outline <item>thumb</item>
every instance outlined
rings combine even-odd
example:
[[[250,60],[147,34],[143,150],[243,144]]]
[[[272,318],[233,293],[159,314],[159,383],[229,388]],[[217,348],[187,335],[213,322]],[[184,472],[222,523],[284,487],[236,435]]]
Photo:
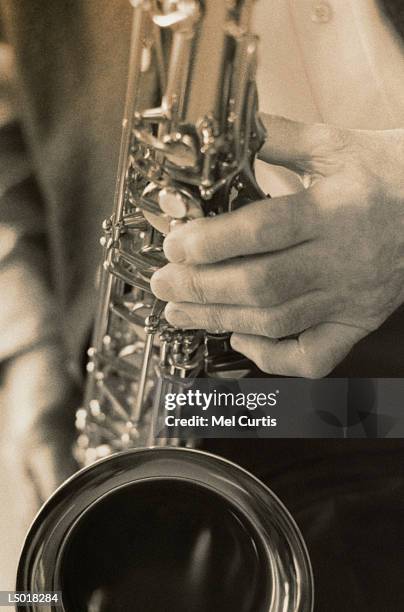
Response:
[[[324,124],[308,124],[287,119],[283,117],[261,113],[260,117],[267,131],[267,139],[259,153],[259,158],[268,163],[283,166],[301,175],[310,174],[326,175],[332,173],[334,153],[340,148],[341,135],[343,130]]]

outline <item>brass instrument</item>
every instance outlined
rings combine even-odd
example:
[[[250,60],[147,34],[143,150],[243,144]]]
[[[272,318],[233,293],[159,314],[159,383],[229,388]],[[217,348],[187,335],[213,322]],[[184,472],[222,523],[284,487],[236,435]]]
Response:
[[[187,441],[157,437],[153,427],[163,395],[197,376],[243,376],[248,369],[247,361],[230,349],[229,336],[224,333],[193,332],[171,328],[164,319],[164,304],[151,295],[150,276],[165,263],[162,245],[164,235],[176,225],[207,215],[217,215],[264,196],[254,180],[253,163],[266,134],[258,119],[255,80],[257,40],[249,27],[255,0],[132,0],[134,11],[128,87],[114,210],[104,227],[100,300],[90,358],[84,407],[76,415],[80,433],[75,454],[84,467],[53,494],[36,519],[25,543],[18,570],[17,589],[37,591],[60,590],[65,612],[135,610],[141,612],[310,612],[313,608],[313,582],[309,558],[299,530],[283,504],[260,482],[241,468],[221,458],[188,447]],[[156,95],[154,108],[145,95],[154,83]]]

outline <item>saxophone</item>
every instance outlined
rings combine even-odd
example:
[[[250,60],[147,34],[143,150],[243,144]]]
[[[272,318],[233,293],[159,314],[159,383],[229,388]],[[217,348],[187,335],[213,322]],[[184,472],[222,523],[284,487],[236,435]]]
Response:
[[[165,262],[162,246],[164,236],[178,224],[228,211],[263,196],[254,178],[253,163],[266,134],[258,118],[255,79],[257,41],[250,24],[255,0],[132,0],[133,18],[128,85],[113,215],[103,223],[103,253],[99,304],[89,364],[84,406],[77,412],[78,439],[74,453],[83,468],[56,491],[39,513],[27,537],[18,567],[17,586],[18,591],[61,591],[62,611],[115,612],[126,610],[177,612],[310,612],[313,608],[313,581],[309,557],[301,535],[290,514],[272,492],[245,470],[226,460],[193,448],[189,441],[157,436],[154,426],[162,397],[197,377],[246,376],[250,367],[246,359],[231,350],[228,333],[172,329],[164,319],[164,305],[150,291],[150,278]],[[144,95],[153,85],[157,96],[153,107],[144,102]],[[35,603],[29,609],[40,610]]]

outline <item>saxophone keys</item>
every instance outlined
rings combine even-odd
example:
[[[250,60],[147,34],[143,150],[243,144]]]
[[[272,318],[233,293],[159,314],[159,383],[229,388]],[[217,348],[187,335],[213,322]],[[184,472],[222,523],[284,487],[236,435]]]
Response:
[[[158,200],[159,198],[159,204],[162,211],[171,217],[175,219],[183,219],[187,217],[188,211],[189,206],[187,201],[182,194],[178,191],[172,188],[163,188],[159,193]]]
[[[204,215],[201,205],[197,199],[191,194],[185,190],[180,190],[173,187],[167,187],[160,190],[158,197],[161,210],[172,219],[177,220],[189,220],[203,217]]]

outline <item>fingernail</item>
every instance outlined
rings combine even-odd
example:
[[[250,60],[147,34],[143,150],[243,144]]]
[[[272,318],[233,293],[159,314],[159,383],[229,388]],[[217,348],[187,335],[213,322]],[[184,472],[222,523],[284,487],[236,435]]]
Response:
[[[190,316],[184,311],[172,304],[168,304],[165,310],[165,315],[168,322],[173,326],[185,329],[192,327],[193,322]]]
[[[181,263],[185,262],[186,257],[184,247],[184,241],[180,240],[178,234],[178,229],[170,234],[168,234],[164,241],[163,247],[165,255],[170,262],[177,263]]]
[[[156,272],[155,272],[150,281],[151,290],[156,297],[164,301],[168,301],[173,298],[173,285],[167,277],[168,275],[164,267]]]

